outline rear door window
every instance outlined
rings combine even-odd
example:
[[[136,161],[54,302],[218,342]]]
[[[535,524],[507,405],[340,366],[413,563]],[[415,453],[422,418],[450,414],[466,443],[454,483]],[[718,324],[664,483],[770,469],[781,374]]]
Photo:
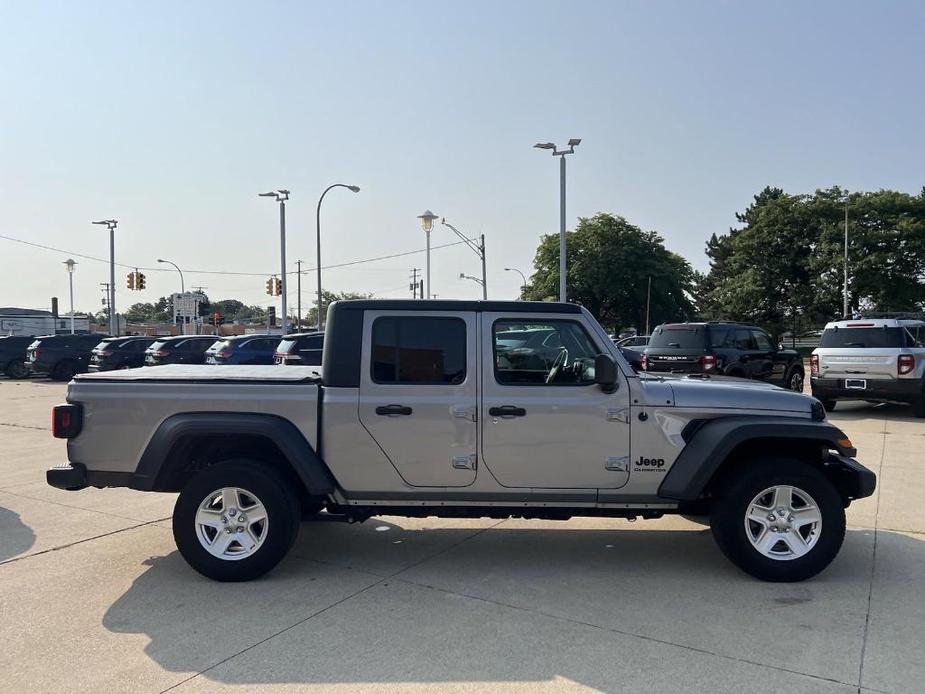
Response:
[[[377,384],[462,384],[466,377],[466,323],[457,318],[394,316],[375,319],[372,331],[372,378]]]

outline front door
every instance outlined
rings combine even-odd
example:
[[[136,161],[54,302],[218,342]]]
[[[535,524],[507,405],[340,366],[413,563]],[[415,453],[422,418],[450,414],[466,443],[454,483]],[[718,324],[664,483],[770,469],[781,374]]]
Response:
[[[588,489],[622,487],[629,479],[629,385],[621,375],[618,390],[606,394],[594,382],[594,357],[605,350],[579,320],[544,314],[513,318],[495,312],[482,315],[482,403],[481,407],[482,457],[485,467],[502,486],[513,487]]]
[[[436,312],[366,311],[364,321],[359,409],[360,421],[408,485],[426,487],[456,487],[469,485],[475,480],[477,467],[477,324],[474,313],[460,313],[449,316]]]

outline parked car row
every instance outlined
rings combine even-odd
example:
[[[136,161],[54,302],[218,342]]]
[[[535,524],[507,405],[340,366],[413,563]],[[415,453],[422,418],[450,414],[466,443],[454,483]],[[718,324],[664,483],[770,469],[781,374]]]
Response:
[[[160,337],[140,336],[113,337],[96,334],[70,334],[35,337],[0,337],[0,371],[10,378],[25,378],[32,374],[48,376],[55,380],[68,381],[77,373],[117,370],[169,364],[247,365],[252,364],[321,365],[324,333],[312,332],[291,334],[282,337],[265,334],[218,338],[206,335],[187,335]]]

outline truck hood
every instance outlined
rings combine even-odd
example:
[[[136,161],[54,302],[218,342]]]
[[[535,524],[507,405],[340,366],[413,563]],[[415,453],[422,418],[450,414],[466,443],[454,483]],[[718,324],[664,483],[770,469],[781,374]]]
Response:
[[[642,381],[657,380],[669,385],[674,396],[674,404],[678,407],[705,408],[720,408],[740,410],[773,411],[811,415],[811,406],[814,400],[811,396],[790,391],[768,383],[714,375],[705,378],[674,374],[665,374],[658,377],[644,376]]]

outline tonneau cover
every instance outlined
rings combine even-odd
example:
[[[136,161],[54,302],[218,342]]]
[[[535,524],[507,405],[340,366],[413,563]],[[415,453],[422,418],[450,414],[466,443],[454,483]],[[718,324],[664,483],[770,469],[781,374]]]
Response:
[[[81,374],[75,378],[79,381],[176,381],[199,382],[238,382],[242,381],[295,383],[302,382],[316,382],[320,380],[320,366],[242,365],[197,365],[169,364],[166,365]]]

